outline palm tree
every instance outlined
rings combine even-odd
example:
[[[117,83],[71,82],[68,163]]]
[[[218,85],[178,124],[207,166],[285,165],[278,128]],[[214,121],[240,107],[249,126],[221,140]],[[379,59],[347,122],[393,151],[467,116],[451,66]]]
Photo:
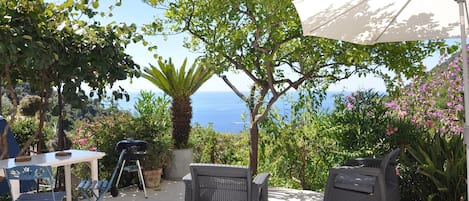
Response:
[[[175,148],[177,149],[182,148],[186,148],[188,144],[189,133],[191,128],[190,123],[192,116],[191,95],[195,93],[200,87],[204,83],[214,74],[212,71],[202,66],[197,66],[195,62],[186,73],[186,67],[187,57],[178,71],[170,59],[169,62],[163,62],[162,59],[158,59],[159,69],[150,64],[150,68],[145,68],[144,71],[143,77],[150,81],[165,93],[172,97],[171,114],[172,128],[172,136]]]

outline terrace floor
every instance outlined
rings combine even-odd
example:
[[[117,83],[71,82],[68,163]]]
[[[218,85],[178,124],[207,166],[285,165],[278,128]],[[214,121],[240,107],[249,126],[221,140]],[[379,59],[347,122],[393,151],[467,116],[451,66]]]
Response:
[[[137,186],[133,186],[119,189],[119,196],[115,197],[110,196],[105,198],[105,200],[112,201],[143,201],[147,200],[156,201],[184,201],[184,183],[181,181],[171,181],[163,180],[161,184],[161,190],[158,191],[150,189],[147,189],[148,199],[145,199],[143,190],[139,190]],[[323,194],[321,193],[311,191],[282,188],[274,187],[269,187],[269,201],[323,201]]]

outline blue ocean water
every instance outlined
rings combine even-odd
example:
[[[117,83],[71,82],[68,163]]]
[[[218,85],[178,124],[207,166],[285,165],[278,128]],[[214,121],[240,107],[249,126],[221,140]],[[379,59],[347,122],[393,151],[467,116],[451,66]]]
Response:
[[[192,101],[193,113],[192,124],[198,123],[203,126],[207,126],[208,124],[212,124],[212,126],[217,132],[236,133],[242,131],[248,127],[249,120],[248,117],[249,114],[246,106],[242,100],[237,95],[232,92],[197,92],[191,97]],[[139,95],[139,92],[134,93],[130,93],[130,102],[118,101],[119,109],[126,110],[133,112],[133,106]],[[322,109],[331,109],[333,105],[333,95],[338,93],[328,93],[325,101],[323,102]],[[289,109],[289,105],[288,102],[279,99],[275,105],[281,112]],[[243,113],[246,118],[244,121],[242,117]]]

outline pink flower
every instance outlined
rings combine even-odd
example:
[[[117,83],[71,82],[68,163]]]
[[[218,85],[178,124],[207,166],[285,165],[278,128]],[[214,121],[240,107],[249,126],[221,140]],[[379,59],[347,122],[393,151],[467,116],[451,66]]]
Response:
[[[399,111],[398,114],[399,117],[402,118],[406,116],[407,115],[407,111]]]
[[[399,106],[396,101],[393,101],[385,103],[385,107],[388,108],[395,109],[393,110],[398,110],[399,108]]]
[[[351,103],[355,103],[356,101],[355,97],[351,96],[352,95],[347,95],[346,98],[347,101]]]
[[[386,134],[390,136],[396,132],[398,131],[398,127],[392,127],[391,125],[387,124],[386,127],[387,129]]]
[[[86,145],[88,140],[84,138],[83,139],[79,139],[78,141],[79,145],[84,146]]]
[[[426,125],[429,127],[433,127],[434,123],[432,120],[426,120],[425,122],[425,126]]]
[[[387,129],[386,134],[390,136],[394,133],[393,129],[391,129],[391,127],[388,123],[386,127]]]

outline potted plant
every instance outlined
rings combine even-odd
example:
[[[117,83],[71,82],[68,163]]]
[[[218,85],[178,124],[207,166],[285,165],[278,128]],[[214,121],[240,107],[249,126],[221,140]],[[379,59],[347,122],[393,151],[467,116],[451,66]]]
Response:
[[[171,158],[171,153],[169,150],[169,144],[170,146],[169,140],[165,140],[161,141],[157,140],[148,140],[148,147],[147,154],[143,158],[142,162],[144,179],[146,187],[154,189],[159,191],[160,187],[161,176],[163,173],[163,168],[166,167]]]
[[[151,188],[158,189],[163,168],[167,165],[170,160],[171,156],[169,149],[171,142],[170,134],[169,107],[169,101],[167,96],[156,97],[155,93],[142,91],[134,106],[135,112],[135,118],[133,118],[133,133],[130,137],[137,139],[146,141],[148,144],[147,153],[143,158],[142,162],[144,178],[146,187]]]
[[[150,81],[167,95],[171,96],[172,100],[170,110],[172,126],[172,139],[174,144],[173,157],[170,170],[169,168],[167,178],[172,179],[180,180],[183,176],[189,172],[189,165],[192,161],[192,150],[189,146],[188,140],[191,127],[190,123],[192,116],[191,95],[195,93],[214,73],[209,69],[195,62],[186,72],[186,67],[187,59],[184,60],[180,68],[175,67],[170,57],[168,62],[164,61],[164,63],[161,58],[158,61],[159,68],[151,65],[149,69],[145,67],[143,77]]]

